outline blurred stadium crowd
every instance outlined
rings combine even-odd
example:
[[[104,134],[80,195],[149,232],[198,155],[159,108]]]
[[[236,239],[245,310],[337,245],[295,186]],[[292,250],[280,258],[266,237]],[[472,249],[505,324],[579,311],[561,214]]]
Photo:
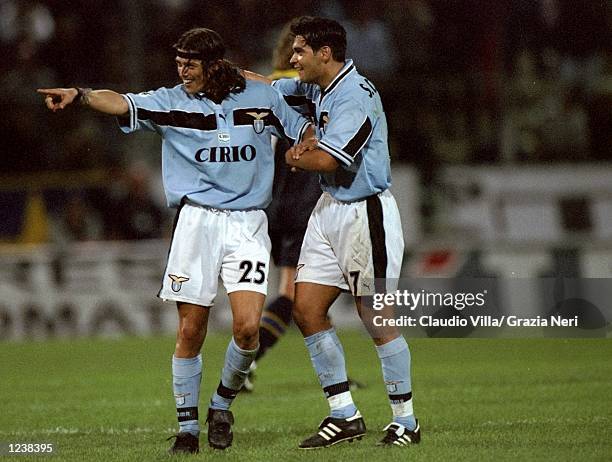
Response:
[[[343,23],[348,31],[349,55],[381,92],[389,123],[393,162],[407,162],[417,170],[425,192],[435,187],[440,167],[451,164],[537,164],[612,161],[612,2],[601,0],[373,0],[365,1],[329,0],[286,2],[267,0],[107,0],[0,0],[0,68],[2,154],[0,158],[0,241],[65,243],[74,240],[159,238],[169,230],[169,217],[159,185],[159,140],[147,135],[123,136],[109,118],[75,108],[55,114],[47,112],[35,88],[57,86],[86,86],[124,91],[148,90],[177,82],[171,45],[184,30],[197,25],[219,30],[228,45],[230,59],[241,66],[263,73],[271,73],[270,56],[278,33],[285,22],[304,13],[333,17]],[[421,207],[425,220],[436,212],[424,193]]]

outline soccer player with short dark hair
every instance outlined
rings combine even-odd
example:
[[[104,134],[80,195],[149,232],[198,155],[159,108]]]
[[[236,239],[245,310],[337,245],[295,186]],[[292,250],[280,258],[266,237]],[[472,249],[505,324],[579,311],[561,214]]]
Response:
[[[291,324],[294,295],[294,282],[301,246],[310,215],[322,193],[317,173],[292,169],[285,161],[285,153],[290,147],[287,141],[274,137],[276,161],[272,201],[266,210],[269,224],[269,233],[271,240],[271,256],[279,271],[279,285],[278,296],[267,304],[263,311],[259,331],[260,347],[244,385],[243,390],[253,392],[256,367],[267,352],[276,345]],[[298,76],[290,61],[293,52],[292,46],[294,37],[291,31],[291,20],[283,28],[278,37],[272,60],[274,71],[267,79],[293,78]],[[306,105],[296,109],[308,119],[315,120],[314,105]],[[363,384],[349,378],[350,390],[363,388]]]
[[[347,379],[343,349],[327,315],[329,308],[343,290],[350,290],[354,297],[358,312],[364,317],[363,297],[372,296],[384,280],[383,290],[392,291],[397,287],[404,249],[400,217],[395,200],[389,190],[391,182],[386,120],[379,94],[374,85],[357,71],[352,61],[345,58],[346,36],[344,28],[334,20],[307,16],[295,19],[291,28],[294,38],[291,62],[298,73],[300,79],[281,79],[272,84],[295,104],[311,104],[315,105],[318,142],[299,145],[288,151],[286,157],[288,164],[299,169],[319,172],[323,193],[311,215],[298,262],[293,317],[302,332],[315,369],[331,408],[331,415],[324,420],[315,434],[301,443],[300,448],[318,448],[361,437],[366,431],[364,421],[353,401]],[[388,329],[373,339],[379,356],[394,420],[383,429],[386,433],[380,445],[404,446],[420,442],[420,428],[413,414],[409,347],[397,329]]]
[[[199,452],[198,402],[202,372],[201,348],[205,338],[210,308],[213,304],[220,275],[229,296],[233,317],[233,337],[228,346],[219,385],[210,402],[207,416],[209,445],[220,450],[232,445],[234,419],[229,407],[242,386],[258,347],[258,329],[267,287],[270,246],[264,209],[271,199],[274,158],[271,142],[271,134],[299,141],[310,130],[308,121],[290,108],[276,90],[259,82],[246,81],[238,68],[224,59],[225,47],[220,36],[211,29],[197,28],[185,32],[174,45],[176,66],[182,84],[147,92],[120,94],[107,90],[75,89],[40,89],[48,108],[55,111],[77,101],[99,112],[118,116],[122,130],[129,133],[140,129],[155,131],[162,136],[162,172],[168,205],[178,209],[160,297],[177,303],[179,321],[175,351],[172,360],[173,386],[180,429],[170,453]]]

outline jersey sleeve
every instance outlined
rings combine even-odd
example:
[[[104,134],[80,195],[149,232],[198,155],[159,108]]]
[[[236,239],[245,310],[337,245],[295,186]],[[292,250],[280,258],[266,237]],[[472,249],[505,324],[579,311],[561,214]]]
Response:
[[[349,167],[353,162],[358,154],[366,144],[372,135],[373,127],[373,123],[367,111],[362,108],[358,101],[350,100],[344,100],[336,103],[333,108],[327,116],[327,122],[324,126],[322,132],[323,134],[318,142],[318,147],[328,153],[344,166]]]
[[[122,97],[128,102],[129,113],[122,117],[118,117],[118,122],[122,132],[129,133],[140,130],[156,131],[160,130],[159,126],[151,120],[151,113],[166,112],[170,111],[170,96],[168,88],[161,88],[157,90],[138,93],[130,93],[122,94]]]
[[[286,96],[291,95],[295,95],[300,93],[300,83],[298,79],[292,78],[282,78],[277,80],[272,81],[271,85],[283,95]]]
[[[297,111],[304,116],[310,119],[314,120],[315,116],[315,106],[313,102],[313,97],[311,89],[308,85],[301,82],[295,78],[283,78],[272,82],[272,86],[282,94],[285,101],[291,108]]]
[[[286,102],[283,97],[278,91],[271,89],[273,101],[272,108],[274,122],[273,129],[278,136],[288,139],[292,143],[301,141],[305,131],[310,124],[309,120],[304,117],[290,107]]]

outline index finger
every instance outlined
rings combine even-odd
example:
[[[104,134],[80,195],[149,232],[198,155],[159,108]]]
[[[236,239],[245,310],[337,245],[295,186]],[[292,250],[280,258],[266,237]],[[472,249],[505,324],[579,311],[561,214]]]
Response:
[[[57,89],[37,89],[36,91],[39,93],[43,94],[60,95],[62,94],[61,90]]]

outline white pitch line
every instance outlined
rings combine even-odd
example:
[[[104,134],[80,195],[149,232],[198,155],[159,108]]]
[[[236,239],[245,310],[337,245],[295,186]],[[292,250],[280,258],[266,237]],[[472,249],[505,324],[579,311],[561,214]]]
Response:
[[[508,426],[523,425],[546,424],[555,424],[564,423],[568,424],[585,423],[598,423],[607,422],[611,419],[606,416],[591,416],[593,417],[557,418],[534,418],[513,420],[493,421],[486,421],[476,426],[484,427],[491,426]]]
[[[83,434],[87,435],[92,434],[100,434],[111,435],[122,434],[163,433],[176,433],[176,428],[150,428],[146,427],[124,428],[103,427],[99,428],[87,428],[81,429],[77,428],[55,427],[56,428],[38,429],[33,429],[26,431],[0,431],[0,435],[18,437],[26,436],[31,438],[32,436],[41,434],[48,435],[59,434],[63,435],[76,434]]]

